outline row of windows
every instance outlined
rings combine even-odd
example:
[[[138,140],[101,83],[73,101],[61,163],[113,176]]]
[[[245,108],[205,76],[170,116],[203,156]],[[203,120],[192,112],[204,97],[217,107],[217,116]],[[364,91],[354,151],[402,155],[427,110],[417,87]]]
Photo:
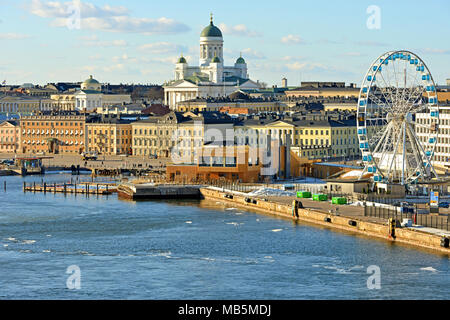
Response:
[[[6,129],[2,130],[4,129],[0,130],[0,134],[13,134],[15,130],[17,134],[18,132],[19,134],[19,130],[18,129],[14,130],[16,129],[9,129],[11,130]]]
[[[97,131],[98,130],[88,130],[89,134],[92,134],[92,131],[93,131],[94,134],[109,134],[114,135],[114,132],[115,130],[111,130],[105,129],[104,130],[100,129]],[[132,134],[132,130],[116,130],[116,131],[117,134],[128,135],[128,134],[130,135]]]
[[[88,139],[88,140],[91,145],[92,141],[94,143],[108,143],[108,139],[106,138],[102,140],[103,139],[99,139],[96,138],[92,139]],[[116,139],[116,144],[120,144],[120,143],[124,144],[128,144],[129,140],[127,139]],[[111,139],[110,142],[113,142],[114,140],[115,139]],[[130,142],[131,144],[131,140],[130,138]]]
[[[142,135],[163,135],[165,134],[166,136],[169,135],[169,130],[161,130],[154,129],[156,130],[148,129],[150,130],[144,129],[134,129],[134,134],[137,135],[137,134]],[[189,135],[190,137],[193,133],[193,136],[201,136],[202,131],[200,130],[192,130],[194,131],[188,130],[182,130],[181,129],[174,131],[175,130],[170,130],[170,134],[172,135],[176,134],[184,136]]]
[[[58,122],[50,122],[52,123],[46,122],[24,122],[24,125],[27,126],[50,126],[48,125],[53,124],[56,126],[81,126],[84,124],[81,122],[72,122],[68,123]]]

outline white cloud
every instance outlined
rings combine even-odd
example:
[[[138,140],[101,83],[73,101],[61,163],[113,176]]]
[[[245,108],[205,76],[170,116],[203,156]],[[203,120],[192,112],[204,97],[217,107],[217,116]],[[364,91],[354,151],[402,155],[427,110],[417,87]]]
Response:
[[[162,54],[177,53],[179,54],[183,52],[187,52],[188,48],[184,46],[167,42],[158,42],[156,43],[150,43],[142,45],[139,48],[140,50],[148,52],[155,54]]]
[[[243,57],[246,57],[252,59],[264,59],[266,58],[264,54],[258,51],[254,50],[250,48],[245,48],[247,49],[243,49],[242,52]]]
[[[244,59],[250,59],[255,60],[266,59],[265,55],[259,51],[249,48],[242,49],[241,51],[225,48],[224,50],[225,58],[230,59],[237,59],[240,55],[241,54]]]
[[[13,33],[0,33],[0,40],[18,40],[30,38],[30,36],[28,35]]]
[[[100,7],[90,3],[78,1],[77,0],[64,2],[52,1],[44,2],[40,0],[32,0],[29,9],[32,14],[45,18],[65,18],[71,14],[72,8],[77,7],[80,9],[80,13],[83,18],[98,17],[106,17],[128,15],[129,12],[127,8],[120,6],[114,7],[107,5]]]
[[[304,42],[299,35],[294,35],[290,34],[290,35],[285,36],[281,38],[281,42],[285,44],[299,44],[304,43]]]
[[[44,2],[40,0],[32,0],[30,7],[27,9],[33,14],[45,18],[52,18],[50,25],[54,27],[67,27],[69,20],[73,21],[74,6],[78,5],[80,16],[80,25],[81,29],[106,31],[111,32],[140,33],[148,35],[155,34],[169,34],[189,31],[190,29],[187,25],[165,17],[156,19],[131,17],[127,8],[120,6],[111,6],[107,5],[100,7],[90,3],[77,1],[73,2],[60,2],[58,1]]]
[[[128,43],[124,40],[117,39],[115,40],[103,40],[105,41],[99,40],[99,38],[95,35],[90,35],[92,36],[87,36],[79,37],[80,40],[84,40],[81,44],[82,46],[89,47],[124,47],[128,46]]]
[[[217,27],[225,34],[248,37],[259,37],[263,35],[261,33],[250,30],[248,28],[246,25],[242,24],[237,25],[233,26],[229,26],[225,24],[222,23]]]

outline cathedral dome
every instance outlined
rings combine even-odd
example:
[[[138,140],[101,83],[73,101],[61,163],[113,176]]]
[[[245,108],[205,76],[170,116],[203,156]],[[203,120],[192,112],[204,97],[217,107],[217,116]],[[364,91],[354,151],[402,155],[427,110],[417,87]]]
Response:
[[[218,37],[222,38],[222,33],[220,29],[215,26],[214,27],[213,21],[211,16],[211,18],[210,25],[204,28],[201,34],[201,37]]]
[[[182,56],[178,59],[178,62],[176,63],[187,63],[186,59]]]

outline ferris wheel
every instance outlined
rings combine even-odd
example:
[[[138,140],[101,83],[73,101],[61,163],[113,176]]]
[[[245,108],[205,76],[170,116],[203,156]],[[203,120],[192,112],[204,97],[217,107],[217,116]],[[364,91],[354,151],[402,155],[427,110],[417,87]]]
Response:
[[[365,167],[361,175],[370,173],[374,182],[397,183],[404,185],[429,180],[437,176],[431,162],[437,144],[439,124],[439,109],[435,83],[429,70],[423,61],[414,53],[404,50],[388,52],[382,55],[373,62],[366,74],[362,83],[358,101],[357,116],[357,131],[362,158]]]

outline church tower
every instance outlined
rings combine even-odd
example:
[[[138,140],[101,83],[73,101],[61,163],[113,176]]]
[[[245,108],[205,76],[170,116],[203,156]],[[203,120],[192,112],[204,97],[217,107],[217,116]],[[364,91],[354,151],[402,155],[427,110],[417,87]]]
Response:
[[[211,13],[210,24],[204,28],[200,36],[200,66],[208,66],[215,57],[219,58],[223,64],[223,38],[222,33],[213,23],[213,18]]]

